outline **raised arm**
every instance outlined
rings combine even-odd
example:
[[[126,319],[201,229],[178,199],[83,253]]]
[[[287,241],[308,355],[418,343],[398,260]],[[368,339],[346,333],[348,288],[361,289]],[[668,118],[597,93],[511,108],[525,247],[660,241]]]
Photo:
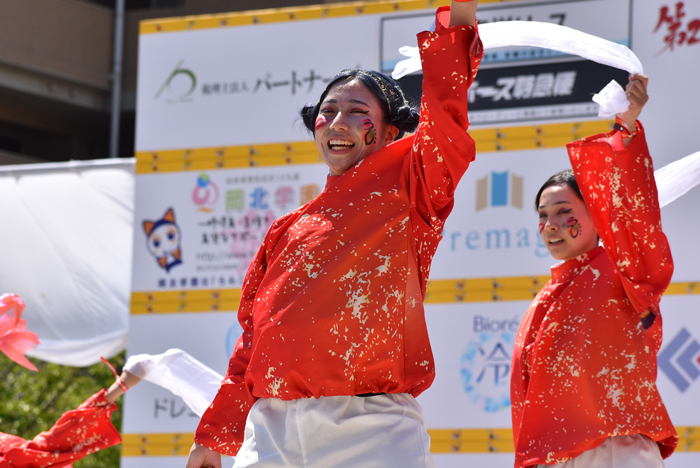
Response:
[[[457,8],[460,14],[458,20],[449,6],[437,10],[435,32],[423,32],[418,35],[418,44],[423,65],[423,93],[420,112],[420,123],[415,136],[411,153],[412,163],[411,182],[415,184],[411,191],[412,201],[421,217],[434,231],[441,233],[444,222],[452,208],[454,191],[458,182],[475,156],[475,144],[466,131],[469,125],[468,116],[468,96],[469,88],[475,77],[483,54],[483,47],[477,33],[473,11],[476,7],[477,1],[464,3],[453,1],[453,8]],[[454,21],[460,25],[449,27]]]
[[[578,184],[608,256],[615,266],[627,295],[634,308],[643,316],[650,310],[657,310],[660,298],[670,282],[673,270],[673,263],[668,242],[661,228],[660,212],[652,162],[646,142],[643,126],[636,119],[647,100],[646,91],[646,77],[639,76],[632,78],[628,91],[632,107],[622,116],[635,122],[634,131],[639,132],[632,138],[627,138],[626,147],[615,150],[614,140],[619,132],[615,130],[609,134],[598,135],[567,145],[571,162]]]

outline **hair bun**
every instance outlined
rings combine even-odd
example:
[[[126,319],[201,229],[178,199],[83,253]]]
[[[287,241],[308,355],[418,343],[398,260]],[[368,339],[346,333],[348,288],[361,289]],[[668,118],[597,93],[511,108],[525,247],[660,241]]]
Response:
[[[393,123],[402,132],[406,132],[411,133],[415,131],[418,125],[420,117],[419,111],[407,103],[396,110]]]
[[[307,104],[301,109],[300,114],[302,118],[303,122],[305,126],[309,131],[313,133],[315,128],[315,116],[317,115],[316,108],[319,105]]]

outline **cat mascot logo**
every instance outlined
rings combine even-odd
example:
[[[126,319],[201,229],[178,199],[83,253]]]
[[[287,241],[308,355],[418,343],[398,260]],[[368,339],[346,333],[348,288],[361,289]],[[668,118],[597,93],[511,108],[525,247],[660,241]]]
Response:
[[[173,267],[182,263],[180,246],[181,238],[181,233],[179,228],[176,223],[173,209],[169,208],[161,219],[154,221],[144,221],[143,225],[147,238],[147,246],[149,251],[156,259],[159,265],[168,272]]]

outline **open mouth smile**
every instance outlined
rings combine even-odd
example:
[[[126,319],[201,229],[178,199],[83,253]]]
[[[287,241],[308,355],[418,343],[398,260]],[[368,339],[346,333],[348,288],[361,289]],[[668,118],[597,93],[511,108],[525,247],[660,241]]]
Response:
[[[334,151],[338,151],[347,150],[352,148],[356,145],[354,143],[346,140],[338,139],[331,139],[328,143],[329,148]]]

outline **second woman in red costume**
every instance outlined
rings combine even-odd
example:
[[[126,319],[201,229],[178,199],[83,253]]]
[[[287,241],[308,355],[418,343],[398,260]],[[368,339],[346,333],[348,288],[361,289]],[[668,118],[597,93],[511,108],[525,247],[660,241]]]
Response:
[[[638,75],[631,77],[627,90],[630,109],[618,117],[615,130],[566,145],[573,170],[556,174],[545,183],[536,197],[541,236],[552,256],[562,262],[552,267],[552,278],[538,294],[525,315],[516,337],[511,380],[512,420],[515,445],[515,467],[552,466],[571,468],[659,468],[676,447],[678,438],[656,387],[657,353],[661,345],[662,329],[659,301],[671,279],[673,264],[668,242],[662,230],[652,162],[646,143],[643,129],[637,118],[647,100],[647,77]]]

